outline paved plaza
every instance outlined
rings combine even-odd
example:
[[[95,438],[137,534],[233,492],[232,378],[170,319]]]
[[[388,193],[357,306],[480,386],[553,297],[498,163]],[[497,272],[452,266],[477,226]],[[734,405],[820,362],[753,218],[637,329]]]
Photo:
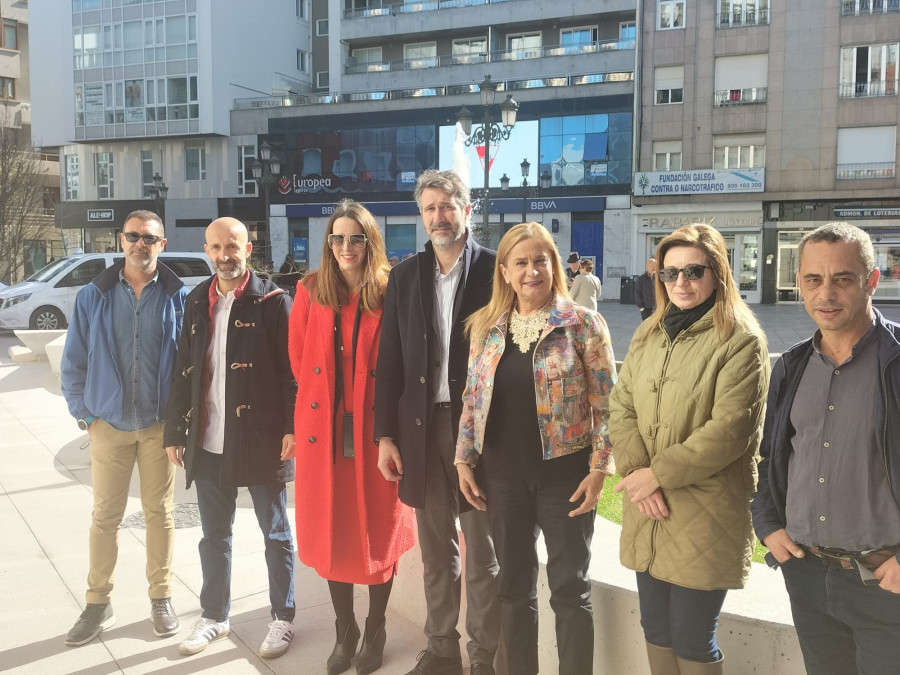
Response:
[[[194,509],[195,494],[184,490],[183,471],[177,477],[178,523],[174,564],[173,601],[183,624],[180,634],[164,640],[152,636],[144,572],[144,540],[136,475],[132,483],[125,523],[120,533],[120,553],[113,603],[118,623],[84,647],[66,648],[63,638],[82,610],[87,572],[87,536],[92,505],[90,464],[86,438],[69,416],[57,382],[46,361],[14,365],[6,356],[8,347],[18,342],[10,332],[0,332],[0,530],[3,542],[0,557],[0,671],[13,673],[101,675],[116,673],[160,673],[178,675],[205,671],[219,673],[322,673],[334,639],[333,617],[326,582],[298,563],[296,578],[297,610],[295,643],[281,659],[265,662],[255,654],[269,624],[267,582],[262,542],[246,490],[241,493],[235,527],[232,635],[192,658],[179,656],[176,646],[199,615],[200,568],[197,547],[200,534]],[[801,305],[753,306],[767,333],[771,352],[777,353],[809,335],[814,327]],[[393,611],[388,614],[388,641],[381,675],[407,673],[424,643],[421,628]],[[610,302],[599,307],[610,327],[617,358],[622,359],[639,318],[637,308]],[[368,597],[358,591],[357,618],[365,617]],[[900,307],[889,307],[884,313],[900,320]]]

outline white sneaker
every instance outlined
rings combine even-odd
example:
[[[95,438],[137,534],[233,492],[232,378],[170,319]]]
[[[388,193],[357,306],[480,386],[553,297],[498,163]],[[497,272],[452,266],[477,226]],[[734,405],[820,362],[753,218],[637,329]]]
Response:
[[[275,620],[268,625],[269,629],[268,633],[259,650],[259,655],[264,658],[275,658],[284,654],[289,648],[294,632],[294,627],[291,622],[284,620]]]
[[[179,645],[179,652],[184,655],[191,655],[202,651],[208,647],[210,643],[225,637],[230,633],[229,621],[219,622],[206,618],[201,618],[193,627],[187,638]]]

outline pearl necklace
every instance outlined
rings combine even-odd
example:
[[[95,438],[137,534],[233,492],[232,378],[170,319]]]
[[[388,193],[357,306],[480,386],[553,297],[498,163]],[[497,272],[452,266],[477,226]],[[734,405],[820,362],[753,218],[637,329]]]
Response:
[[[509,323],[509,330],[514,343],[519,349],[521,353],[528,353],[531,344],[536,341],[547,324],[553,300],[552,299],[542,308],[525,317],[521,316],[516,308],[512,310]]]

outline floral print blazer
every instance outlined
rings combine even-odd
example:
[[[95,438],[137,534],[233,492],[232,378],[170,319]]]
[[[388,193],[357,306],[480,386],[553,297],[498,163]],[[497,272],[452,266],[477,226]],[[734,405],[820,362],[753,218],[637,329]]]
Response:
[[[604,319],[596,312],[574,304],[569,299],[556,295],[549,318],[536,346],[533,357],[536,401],[544,460],[560,457],[592,445],[590,469],[609,475],[616,473],[608,435],[609,395],[616,379],[615,362],[608,330]],[[466,463],[474,467],[483,449],[483,440],[490,409],[495,372],[506,345],[508,313],[502,315],[483,343],[471,343],[467,382],[463,398],[455,463]]]

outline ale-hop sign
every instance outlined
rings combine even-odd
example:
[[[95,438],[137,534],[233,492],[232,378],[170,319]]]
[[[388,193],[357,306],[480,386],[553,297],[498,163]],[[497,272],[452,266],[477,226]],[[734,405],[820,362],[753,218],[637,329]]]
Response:
[[[115,218],[115,214],[114,209],[87,209],[87,220],[90,222],[113,222]]]

